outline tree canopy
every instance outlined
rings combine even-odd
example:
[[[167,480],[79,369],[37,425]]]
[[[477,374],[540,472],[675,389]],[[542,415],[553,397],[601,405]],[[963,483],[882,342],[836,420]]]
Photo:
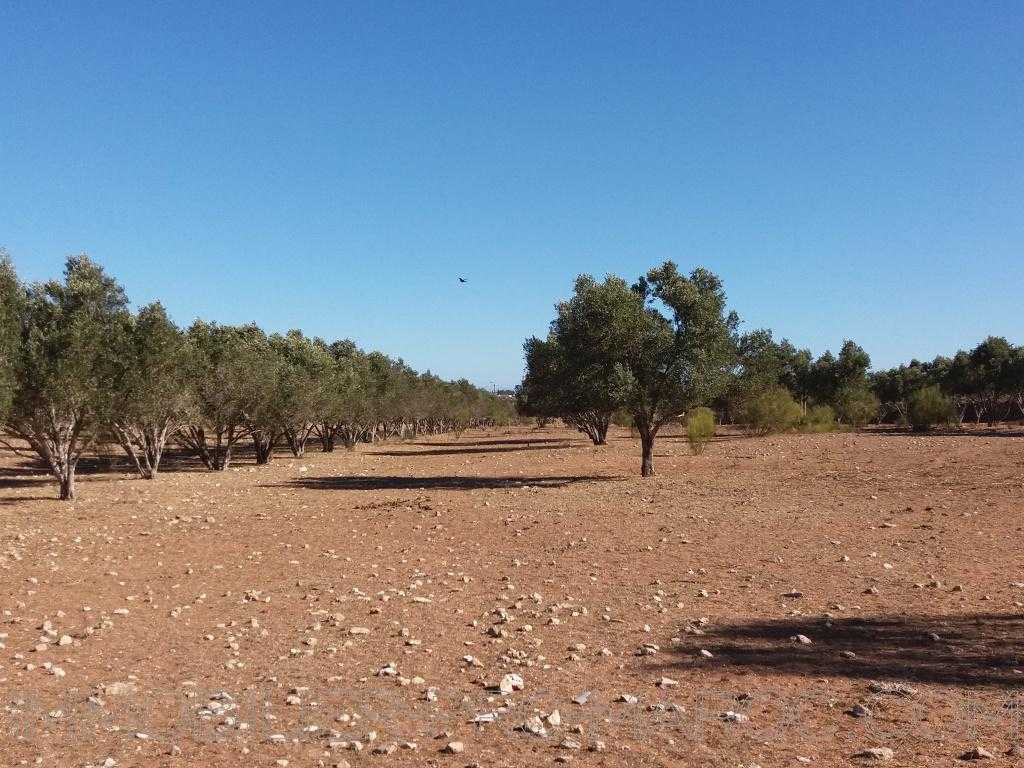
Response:
[[[685,277],[671,261],[645,274],[632,286],[614,275],[601,282],[586,274],[577,278],[573,298],[558,305],[547,341],[527,340],[528,370],[520,399],[572,421],[576,401],[604,408],[607,414],[619,407],[630,413],[642,440],[641,475],[653,475],[653,443],[660,427],[689,408],[713,401],[726,387],[733,356],[734,335],[738,320],[734,313],[727,313],[721,281],[711,272],[698,268]]]
[[[333,450],[338,439],[347,447],[392,437],[412,437],[422,432],[461,432],[471,425],[505,423],[514,416],[513,400],[483,391],[464,379],[448,382],[379,352],[362,350],[349,340],[327,342],[296,330],[269,335],[255,324],[233,326],[198,320],[185,330],[177,327],[159,302],[132,312],[123,288],[86,255],[68,258],[63,279],[25,287],[19,282],[9,258],[0,253],[0,423],[6,433],[37,454],[59,481],[61,498],[74,498],[76,466],[85,449],[112,443],[121,447],[141,477],[155,479],[168,444],[192,453],[210,470],[227,470],[241,445],[249,444],[258,464],[270,462],[278,446],[286,446],[295,457],[303,456],[309,437],[319,437],[323,451]]]

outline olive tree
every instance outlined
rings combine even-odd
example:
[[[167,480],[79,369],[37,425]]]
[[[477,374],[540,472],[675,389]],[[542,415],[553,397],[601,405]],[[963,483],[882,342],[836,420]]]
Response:
[[[20,347],[23,314],[25,298],[25,290],[18,279],[8,254],[0,248],[0,425],[10,406],[15,388],[15,374],[18,351]]]
[[[194,410],[194,395],[188,377],[191,350],[179,328],[169,319],[163,306],[158,302],[142,308],[130,324],[122,351],[125,370],[111,422],[111,430],[141,476],[146,479],[156,478],[167,441],[186,425]]]
[[[969,357],[970,370],[968,376],[977,422],[986,417],[990,427],[1000,418],[1001,404],[1010,400],[1014,392],[1015,350],[1005,338],[989,336],[972,350]]]
[[[928,375],[926,365],[913,359],[909,364],[877,372],[871,375],[870,380],[872,388],[886,414],[895,413],[900,422],[909,423],[909,405],[912,394],[928,383]]]
[[[125,368],[121,348],[130,319],[128,301],[122,288],[86,255],[69,257],[62,281],[50,281],[28,287],[23,307],[21,341],[14,365],[16,385],[6,423],[7,431],[26,442],[45,463],[59,483],[60,499],[75,499],[76,468],[83,453],[97,440],[105,424],[109,424]]]
[[[234,449],[247,432],[243,407],[252,374],[250,356],[245,354],[245,329],[197,321],[186,331],[186,339],[189,349],[188,381],[196,404],[191,421],[177,433],[179,442],[197,456],[209,470],[226,470],[230,464]]]
[[[605,361],[605,366],[598,362],[578,359],[568,354],[566,348],[560,344],[556,335],[551,334],[546,341],[533,336],[524,343],[526,370],[523,382],[517,390],[517,404],[522,415],[560,418],[567,424],[588,436],[595,445],[604,445],[612,415],[619,405],[622,395],[622,378],[613,362]]]
[[[347,402],[346,391],[353,382],[353,360],[357,352],[356,344],[348,340],[334,342],[325,346],[326,366],[322,372],[323,397],[319,400],[314,418],[313,434],[319,438],[323,452],[333,452],[345,414]]]
[[[263,330],[255,325],[247,325],[238,329],[238,342],[234,348],[236,364],[242,366],[248,374],[239,384],[236,397],[244,426],[253,443],[256,464],[261,465],[267,464],[272,460],[274,448],[283,434],[283,425],[287,419],[284,411],[290,403],[283,393],[286,386],[286,362],[279,347],[272,343]]]
[[[323,413],[329,393],[333,360],[328,349],[321,339],[309,339],[300,330],[293,330],[284,335],[272,335],[269,341],[280,362],[275,399],[277,407],[280,430],[294,457],[303,457],[308,440],[319,422],[318,416]]]
[[[806,408],[806,403],[810,395],[808,387],[811,355],[809,350],[797,348],[786,339],[775,343],[771,330],[759,329],[741,335],[737,341],[737,351],[735,369],[720,404],[731,417],[743,418],[751,401],[778,388],[783,388],[798,400],[802,413]]]
[[[630,413],[641,440],[641,476],[654,475],[653,451],[656,435],[662,426],[690,408],[709,402],[724,391],[734,355],[734,335],[738,320],[734,313],[727,313],[721,281],[712,273],[700,267],[685,277],[671,261],[651,270],[632,287],[620,278],[611,275],[600,284],[587,274],[577,278],[574,297],[560,304],[551,331],[571,358],[612,372],[621,384],[621,405]]]

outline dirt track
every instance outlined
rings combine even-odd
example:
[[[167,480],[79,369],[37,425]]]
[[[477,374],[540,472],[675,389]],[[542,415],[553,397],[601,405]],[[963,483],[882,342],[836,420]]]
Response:
[[[5,457],[0,483],[0,762],[50,765],[267,765],[539,765],[565,759],[580,765],[764,766],[858,764],[850,755],[872,746],[895,751],[888,765],[949,765],[978,744],[995,755],[985,765],[1023,764],[1005,750],[1024,741],[1024,436],[805,435],[758,439],[726,434],[695,458],[677,436],[659,440],[653,480],[638,479],[638,443],[620,432],[598,449],[568,431],[496,431],[334,453],[278,458],[267,468],[244,463],[223,474],[180,467],[152,483],[115,473],[83,475],[74,505],[51,500],[53,488],[17,459]],[[515,730],[531,717],[557,711],[562,721],[540,736]],[[526,689],[504,696],[492,690],[507,672],[522,675]],[[916,691],[908,696],[870,692],[871,681],[902,682]],[[846,712],[859,702],[873,713],[859,719]],[[448,742],[463,742],[461,754],[442,754]],[[495,712],[494,723],[469,724],[474,717]],[[750,718],[726,723],[726,711]]]

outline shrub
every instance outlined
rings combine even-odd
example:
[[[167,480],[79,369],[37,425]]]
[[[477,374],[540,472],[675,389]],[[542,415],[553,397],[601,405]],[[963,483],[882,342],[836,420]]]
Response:
[[[843,422],[855,427],[860,427],[873,421],[877,418],[880,407],[880,402],[876,395],[864,386],[853,385],[841,388],[836,394],[835,407],[838,416]]]
[[[827,405],[819,405],[811,407],[801,420],[800,425],[803,430],[810,432],[829,432],[835,430],[837,425],[836,420],[835,413],[831,407]]]
[[[919,432],[927,431],[937,424],[948,424],[953,420],[954,412],[951,400],[943,394],[939,386],[935,385],[930,385],[914,391],[910,396],[909,401],[908,416],[912,429]]]
[[[788,429],[797,424],[801,416],[801,409],[787,389],[780,387],[776,387],[766,391],[747,402],[741,415],[743,423],[753,432],[763,435]]]
[[[686,422],[687,438],[693,455],[700,455],[714,434],[715,430],[715,416],[711,409],[704,407],[699,407],[691,411],[687,416]]]

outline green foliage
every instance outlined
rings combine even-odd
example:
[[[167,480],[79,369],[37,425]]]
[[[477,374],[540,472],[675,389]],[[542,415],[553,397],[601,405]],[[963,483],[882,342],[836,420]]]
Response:
[[[521,414],[545,418],[561,418],[569,425],[588,435],[595,445],[604,445],[612,414],[621,398],[623,383],[621,375],[615,366],[573,357],[553,332],[546,341],[531,336],[524,344],[526,371],[523,382],[517,390],[517,408]]]
[[[158,302],[142,308],[129,324],[122,351],[124,370],[113,413],[110,420],[110,427],[143,478],[152,479],[158,471],[164,448],[168,441],[194,412],[194,397],[188,375],[191,363],[190,352],[183,333],[168,317],[162,305]]]
[[[635,428],[632,416],[627,409],[620,408],[613,412],[611,420],[611,423],[619,427],[633,429]]]
[[[840,394],[843,390],[862,389],[868,386],[867,372],[870,367],[870,358],[866,351],[852,341],[846,339],[837,358],[827,351],[812,363],[807,373],[807,391],[809,399],[817,403],[833,405],[837,413],[841,413],[842,407],[839,402]]]
[[[800,420],[799,426],[802,431],[811,432],[827,432],[834,431],[837,426],[835,412],[829,405],[815,405],[808,409],[806,413]]]
[[[713,436],[715,431],[715,415],[711,409],[702,406],[691,410],[687,415],[686,422],[686,430],[688,442],[693,454],[698,455],[702,454],[706,446]]]
[[[7,253],[0,248],[0,424],[11,405],[15,387],[15,371],[21,340],[21,323],[24,310],[25,293]]]
[[[310,339],[299,330],[292,330],[284,335],[275,334],[268,338],[268,344],[272,367],[268,374],[273,377],[269,392],[273,407],[264,430],[272,439],[271,444],[278,434],[283,435],[293,455],[299,458],[305,454],[306,443],[327,407],[327,402],[331,395],[331,370],[335,362],[326,344],[320,339]]]
[[[740,336],[737,343],[737,368],[731,380],[723,405],[731,414],[741,411],[744,403],[773,387],[784,387],[801,400],[806,400],[810,393],[808,387],[811,356],[809,350],[799,350],[787,340],[775,343],[769,330],[762,329]]]
[[[1000,419],[1024,416],[1024,347],[1015,346],[1002,337],[989,336],[969,351],[961,350],[951,357],[938,356],[931,362],[912,361],[907,365],[874,374],[872,378],[874,389],[890,414],[895,414],[901,422],[910,423],[909,406],[911,394],[925,387],[936,386],[949,398],[954,418],[958,423],[970,415],[978,422],[985,418],[991,424]]]
[[[910,395],[909,402],[908,420],[914,430],[921,432],[927,431],[938,425],[944,425],[950,423],[954,418],[954,411],[951,399],[945,396],[938,385],[930,385],[918,389]]]
[[[719,279],[705,269],[696,269],[688,277],[680,274],[674,262],[667,262],[640,279],[632,288],[619,277],[609,276],[601,284],[586,274],[576,280],[574,297],[558,305],[550,336],[577,370],[594,371],[611,404],[630,411],[642,442],[641,475],[653,475],[653,446],[656,433],[667,420],[703,402],[710,402],[725,390],[734,353],[733,335],[738,321],[734,314],[726,315],[724,293]]]
[[[223,470],[229,467],[235,446],[242,438],[269,425],[273,419],[273,404],[270,397],[276,383],[275,365],[265,334],[255,326],[226,326],[197,320],[186,332],[189,365],[188,376],[195,403],[195,418],[178,436],[210,469]]]
[[[866,383],[846,384],[837,391],[834,400],[836,413],[843,423],[859,428],[877,419],[880,407],[879,400]]]
[[[788,390],[782,387],[773,387],[750,399],[745,405],[741,414],[741,420],[751,432],[762,435],[784,431],[792,428],[797,425],[801,418],[801,409]]]
[[[85,255],[67,259],[64,282],[52,281],[30,286],[26,301],[26,325],[17,372],[19,384],[15,418],[34,418],[39,411],[51,409],[77,420],[94,423],[100,415],[108,415],[124,369],[121,350],[130,318],[127,299],[121,287]]]
[[[168,317],[163,306],[158,302],[143,307],[130,325],[124,350],[126,369],[120,393],[122,401],[119,405],[118,417],[140,420],[169,418],[176,421],[189,415],[192,401],[187,374],[190,362],[189,351],[184,335]]]
[[[111,418],[125,374],[124,346],[131,318],[123,289],[86,255],[68,258],[63,280],[33,285],[27,291],[22,316],[23,332],[14,368],[17,385],[7,422],[8,430],[27,441],[61,483],[61,498],[74,498],[75,469],[81,454],[97,439],[103,427]]]

